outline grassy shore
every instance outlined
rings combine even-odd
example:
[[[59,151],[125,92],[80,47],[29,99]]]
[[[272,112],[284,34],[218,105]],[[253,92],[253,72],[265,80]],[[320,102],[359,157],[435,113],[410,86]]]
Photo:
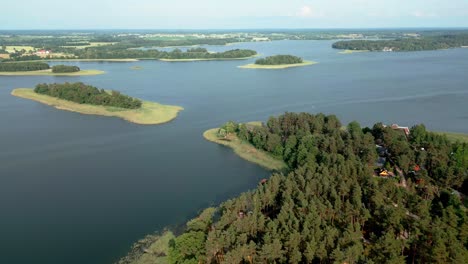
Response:
[[[252,145],[250,143],[244,142],[239,139],[234,135],[230,135],[229,140],[224,139],[220,139],[217,135],[218,128],[213,128],[215,129],[210,129],[204,132],[203,137],[209,141],[226,146],[232,148],[237,155],[246,160],[257,164],[267,169],[272,170],[281,170],[286,168],[286,164],[281,160],[275,158],[266,152],[257,149]],[[248,124],[254,124],[253,122]]]
[[[468,143],[468,134],[459,133],[449,132],[436,132],[437,134],[441,134],[446,135],[448,139],[454,142],[458,141],[463,142],[464,142]]]
[[[247,69],[282,69],[294,67],[300,67],[312,65],[317,64],[317,62],[311,61],[305,61],[302,63],[291,64],[271,65],[267,65],[253,64],[249,64],[241,66],[237,66],[240,68]]]
[[[81,76],[98,75],[106,73],[104,71],[94,70],[80,70],[79,72],[61,73],[53,73],[51,69],[47,69],[49,70],[28,71],[14,72],[0,72],[0,76]]]
[[[143,125],[152,125],[166,123],[176,118],[179,111],[183,110],[183,108],[178,106],[164,105],[153,102],[143,101],[142,107],[138,109],[127,109],[114,107],[90,105],[88,104],[80,104],[45,95],[35,93],[33,89],[27,88],[19,88],[13,90],[11,94],[15,96],[32,100],[49,105],[61,110],[76,112],[83,114],[109,116],[114,117],[118,117],[130,122]]]
[[[350,54],[357,53],[368,52],[368,50],[346,50],[338,52],[340,54]]]

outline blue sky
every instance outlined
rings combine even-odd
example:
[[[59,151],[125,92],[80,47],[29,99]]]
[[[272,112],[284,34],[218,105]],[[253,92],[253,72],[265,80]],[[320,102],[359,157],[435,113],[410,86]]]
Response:
[[[363,28],[404,27],[468,27],[468,0],[196,0],[81,0],[77,1],[55,0],[17,0],[0,3],[0,29],[152,29],[227,29],[250,28]]]

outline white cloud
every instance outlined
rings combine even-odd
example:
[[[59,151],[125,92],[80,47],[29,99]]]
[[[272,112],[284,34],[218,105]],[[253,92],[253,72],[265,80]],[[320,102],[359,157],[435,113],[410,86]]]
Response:
[[[309,18],[314,17],[324,17],[324,16],[323,12],[318,11],[310,6],[303,6],[296,14],[296,16],[301,17],[305,17]]]
[[[429,17],[436,17],[436,15],[432,13],[428,13],[420,10],[416,10],[411,13],[412,16],[420,18]]]

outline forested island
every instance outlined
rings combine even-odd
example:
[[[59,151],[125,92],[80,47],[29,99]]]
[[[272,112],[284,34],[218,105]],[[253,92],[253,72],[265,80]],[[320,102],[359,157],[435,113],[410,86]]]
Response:
[[[61,65],[56,65],[52,67],[52,72],[55,73],[64,73],[79,72],[80,70],[81,69],[77,66]]]
[[[456,48],[464,46],[468,46],[468,34],[464,33],[465,34],[449,34],[433,36],[427,36],[419,38],[402,38],[391,40],[351,40],[335,42],[332,46],[333,48],[354,51],[358,50],[375,51],[412,51],[435,50],[452,48]]]
[[[0,63],[0,75],[16,76],[27,75],[36,75],[73,76],[94,75],[103,74],[103,71],[93,70],[82,70],[76,66],[58,65],[51,67],[48,63],[35,61],[29,62],[16,62]]]
[[[297,67],[310,65],[315,64],[315,62],[309,61],[304,61],[302,58],[290,55],[274,55],[276,56],[271,56],[264,58],[257,59],[254,64],[250,64],[242,66],[239,68],[256,69],[281,69],[293,67]]]
[[[424,125],[417,125],[408,130],[379,123],[370,128],[363,128],[355,121],[344,127],[336,117],[331,115],[300,113],[287,113],[278,117],[271,117],[266,124],[253,126],[228,122],[216,132],[219,140],[230,140],[232,136],[283,161],[288,169],[282,173],[273,173],[269,179],[262,180],[256,189],[245,193],[218,206],[205,209],[198,216],[187,223],[184,232],[175,235],[169,231],[145,238],[134,246],[130,255],[122,259],[119,263],[138,263],[143,259],[151,264],[163,259],[168,263],[465,263],[468,258],[468,220],[464,203],[468,187],[468,144],[448,140],[446,136],[427,131]]]
[[[159,124],[168,122],[175,118],[179,111],[183,110],[182,107],[158,104],[158,103],[144,101],[124,95],[116,91],[107,91],[103,89],[99,89],[93,86],[79,82],[75,83],[66,83],[60,84],[56,83],[50,84],[38,84],[35,89],[19,88],[12,91],[12,95],[36,101],[53,106],[58,109],[87,114],[119,117],[131,122],[139,124]]]

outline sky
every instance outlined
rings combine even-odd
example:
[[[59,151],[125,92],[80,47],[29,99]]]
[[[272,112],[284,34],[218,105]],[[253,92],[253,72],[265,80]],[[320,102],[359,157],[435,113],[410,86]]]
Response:
[[[0,5],[0,29],[145,29],[245,29],[290,28],[385,28],[408,27],[468,27],[468,0],[195,0],[81,0],[77,1],[57,0],[16,0],[14,1],[3,1]]]

